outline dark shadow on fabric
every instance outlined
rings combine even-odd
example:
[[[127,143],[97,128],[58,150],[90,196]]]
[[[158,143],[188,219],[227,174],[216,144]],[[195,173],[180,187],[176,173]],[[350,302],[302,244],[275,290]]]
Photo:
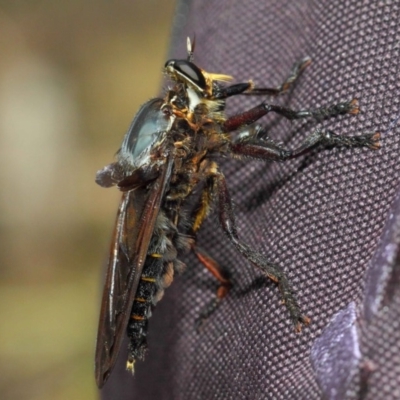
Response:
[[[385,307],[389,306],[393,301],[395,296],[399,289],[400,285],[400,249],[398,249],[395,260],[394,260],[392,269],[390,275],[387,282],[387,286],[385,291],[385,295],[381,306]]]

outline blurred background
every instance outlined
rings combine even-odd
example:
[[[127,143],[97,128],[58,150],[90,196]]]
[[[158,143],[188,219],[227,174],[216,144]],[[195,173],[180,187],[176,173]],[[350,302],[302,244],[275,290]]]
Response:
[[[0,394],[1,400],[16,399],[97,399],[93,370],[93,360],[103,269],[120,195],[117,190],[104,190],[94,183],[95,172],[112,161],[124,134],[140,104],[158,93],[162,79],[161,71],[167,55],[175,4],[174,0],[121,0],[117,2],[101,1],[1,0],[0,5],[0,244]]]

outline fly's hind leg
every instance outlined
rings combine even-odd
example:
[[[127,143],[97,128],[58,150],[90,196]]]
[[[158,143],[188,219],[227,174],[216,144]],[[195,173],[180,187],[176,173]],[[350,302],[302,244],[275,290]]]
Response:
[[[228,293],[232,285],[227,275],[226,271],[223,270],[220,265],[203,250],[196,246],[193,246],[193,250],[195,254],[199,260],[207,269],[219,282],[219,286],[217,290],[216,297],[205,306],[196,322],[196,328],[199,329],[205,320],[215,311],[218,306],[220,302]]]
[[[282,295],[283,301],[289,312],[292,321],[295,326],[296,331],[301,331],[302,324],[306,325],[310,322],[309,318],[302,314],[296,298],[284,273],[279,266],[270,262],[261,254],[255,251],[245,244],[240,241],[237,232],[231,201],[224,176],[220,173],[215,176],[215,188],[218,194],[219,212],[219,218],[223,229],[238,251],[248,260],[263,271],[265,275],[278,285]]]

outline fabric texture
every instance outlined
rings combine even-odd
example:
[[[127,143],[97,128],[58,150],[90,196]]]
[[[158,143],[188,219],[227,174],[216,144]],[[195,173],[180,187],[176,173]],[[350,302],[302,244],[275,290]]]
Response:
[[[363,112],[357,116],[341,116],[318,123],[311,121],[290,123],[274,114],[262,119],[272,138],[294,149],[312,130],[322,126],[341,134],[353,135],[374,131],[382,132],[382,148],[376,152],[368,149],[318,148],[299,158],[283,163],[270,163],[248,160],[220,160],[234,202],[237,225],[241,239],[282,267],[291,283],[304,313],[311,318],[311,324],[299,333],[295,332],[276,286],[237,252],[221,230],[216,213],[212,214],[199,233],[198,242],[212,257],[231,272],[234,287],[198,333],[194,323],[202,309],[215,295],[217,283],[192,254],[182,258],[188,267],[184,274],[176,278],[149,320],[149,351],[145,362],[137,362],[134,378],[125,371],[126,349],[124,345],[116,368],[102,391],[103,399],[348,399],[400,399],[400,131],[400,4],[395,1],[326,1],[195,0],[178,4],[170,58],[186,58],[186,36],[196,36],[195,63],[207,71],[234,75],[236,83],[252,79],[258,87],[279,85],[287,75],[294,62],[307,55],[313,60],[289,95],[267,101],[287,105],[294,109],[313,108],[358,98]],[[265,99],[238,96],[228,100],[227,115],[247,109]]]

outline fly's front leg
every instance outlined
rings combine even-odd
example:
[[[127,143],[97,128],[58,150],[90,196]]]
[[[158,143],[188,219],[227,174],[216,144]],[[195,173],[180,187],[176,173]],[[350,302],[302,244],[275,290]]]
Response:
[[[285,304],[290,314],[292,320],[295,326],[296,331],[300,331],[302,324],[308,324],[311,320],[302,313],[288,281],[284,273],[279,266],[270,262],[261,254],[255,251],[245,244],[240,241],[237,232],[231,201],[224,176],[221,173],[215,176],[216,189],[218,193],[219,213],[219,218],[223,229],[238,251],[248,260],[263,271],[266,276],[278,284],[280,290]]]
[[[280,85],[274,88],[257,88],[250,82],[234,84],[223,88],[218,89],[217,93],[213,94],[215,99],[224,99],[236,95],[254,95],[273,96],[277,96],[283,94],[289,90],[292,85],[297,79],[302,71],[311,63],[311,59],[309,57],[305,57],[294,64],[291,71],[285,81]]]
[[[249,125],[255,122],[267,114],[273,112],[278,114],[289,120],[312,118],[316,120],[319,120],[344,114],[357,114],[359,111],[358,99],[352,99],[351,101],[339,103],[332,105],[315,109],[308,109],[296,111],[289,108],[277,105],[272,105],[264,102],[249,110],[231,117],[226,120],[223,125],[223,130],[226,132],[230,132]]]
[[[300,146],[292,150],[287,149],[280,145],[275,143],[267,138],[261,139],[252,136],[239,138],[239,140],[231,144],[231,150],[233,154],[241,155],[269,161],[283,161],[297,157],[306,153],[316,146],[321,145],[351,147],[366,147],[375,150],[380,148],[380,132],[372,132],[357,136],[344,136],[336,134],[329,130],[317,129],[311,135],[310,134]]]
[[[271,88],[253,88],[247,92],[242,94],[247,95],[270,95],[277,96],[285,93],[288,91],[304,69],[311,64],[311,57],[306,57],[294,63],[294,64],[287,78],[282,84],[275,88],[269,89]]]

